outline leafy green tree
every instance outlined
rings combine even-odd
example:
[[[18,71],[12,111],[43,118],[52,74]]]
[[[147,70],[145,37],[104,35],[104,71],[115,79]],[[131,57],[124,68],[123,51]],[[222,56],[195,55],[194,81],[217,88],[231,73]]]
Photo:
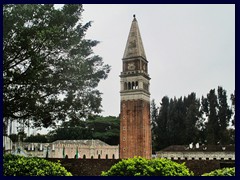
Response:
[[[184,138],[184,144],[189,144],[193,142],[195,143],[199,141],[199,137],[198,136],[200,132],[199,131],[197,124],[200,120],[201,119],[200,104],[200,100],[196,98],[196,94],[195,93],[191,93],[188,97],[184,98],[184,102],[186,111],[185,122],[184,121],[185,126],[184,131],[185,129]]]
[[[175,144],[177,144],[181,145],[185,144],[185,140],[186,136],[185,137],[186,123],[186,107],[183,101],[181,96],[179,99],[177,99],[176,105],[174,126],[175,130],[175,135],[174,140],[175,138]]]
[[[12,141],[12,142],[16,143],[14,142],[18,142],[18,134],[10,134],[9,137]]]
[[[108,65],[104,65],[102,58],[94,54],[92,48],[98,44],[98,41],[85,39],[86,32],[91,25],[91,21],[85,24],[81,24],[81,20],[83,9],[81,4],[66,4],[60,9],[56,9],[53,4],[5,4],[3,8],[3,79],[4,83],[3,88],[3,116],[6,122],[8,119],[17,120],[26,123],[29,119],[33,127],[45,127],[54,126],[57,121],[63,121],[67,119],[71,121],[77,121],[90,115],[101,112],[101,94],[96,88],[100,80],[107,78],[110,68]]]
[[[169,140],[171,145],[174,144],[181,145],[183,142],[182,137],[184,126],[184,119],[185,113],[182,98],[177,99],[175,96],[174,99],[170,99],[170,101],[168,113],[168,119],[166,128]]]
[[[92,137],[95,139],[99,139],[107,143],[112,145],[116,145],[119,144],[120,125],[120,121],[119,117],[110,116],[106,117],[97,116],[97,117],[91,120],[87,120],[86,123],[87,123],[87,127],[92,131]]]
[[[205,125],[205,136],[208,144],[229,144],[231,140],[232,143],[232,132],[228,130],[229,125],[232,115],[232,111],[229,106],[227,102],[227,98],[226,91],[222,87],[218,87],[217,94],[216,96],[215,89],[211,89],[209,93],[207,94],[207,98],[202,98],[202,110],[207,118],[207,121]]]
[[[50,142],[52,142],[58,140],[71,140],[92,139],[98,139],[112,145],[116,145],[119,144],[119,137],[120,121],[118,117],[111,116],[105,117],[99,116],[95,116],[85,121],[78,121],[75,125],[72,121],[66,122],[65,122],[58,128],[48,133],[48,138]]]
[[[218,94],[215,93],[215,89],[210,90],[206,97],[202,96],[201,101],[197,98],[195,93],[192,93],[185,97],[181,97],[177,99],[176,97],[170,99],[166,96],[163,97],[161,102],[160,107],[156,107],[155,101],[152,101],[151,106],[152,129],[153,151],[159,150],[171,145],[186,145],[191,143],[214,144],[234,144],[235,140],[235,132],[234,128],[229,127],[233,111],[235,107],[234,105],[235,101],[235,95],[231,95],[232,103],[232,109],[228,106],[227,101],[226,91],[222,87],[218,87]],[[157,111],[159,109],[159,114]]]
[[[72,176],[72,174],[65,169],[60,163],[56,162],[51,162],[44,159],[33,157],[35,158],[30,158],[17,155],[8,154],[4,154],[3,159],[3,175],[6,176]]]
[[[207,121],[206,117],[207,118],[209,114],[209,108],[208,110],[209,103],[207,99],[203,95],[201,98],[201,102],[200,109],[199,111],[202,117],[203,118],[198,119],[197,123],[196,127],[197,126],[199,134],[198,136],[199,142],[205,144],[207,141]]]
[[[174,110],[175,111],[174,107],[175,107],[176,100],[175,98],[175,103],[173,99],[170,99],[169,104],[168,112],[167,116],[166,129],[167,138],[169,142],[169,145],[175,144],[174,139],[175,135],[174,126],[174,112],[175,114]]]
[[[207,144],[218,144],[220,139],[219,137],[219,133],[220,127],[218,122],[218,118],[217,111],[219,104],[218,106],[217,95],[215,93],[215,89],[211,89],[209,93],[207,95],[208,105],[209,103],[208,110],[209,114],[207,115],[208,117],[206,126],[207,132]]]
[[[232,114],[232,112],[229,106],[228,107],[227,99],[226,90],[219,86],[218,89],[218,103],[219,101],[218,115],[220,127],[220,133],[219,131],[220,140],[221,144],[229,144],[230,139],[227,128],[229,125]]]
[[[109,170],[105,172],[103,171],[101,175],[104,176],[193,176],[193,172],[189,171],[189,169],[183,164],[179,164],[170,160],[166,159],[156,159],[148,160],[144,158],[140,157],[135,157],[133,158],[125,159],[112,166]]]
[[[161,101],[161,102],[158,114],[157,112],[158,108],[156,108],[154,102],[152,105],[152,121],[153,127],[152,127],[153,145],[153,150],[159,150],[168,146],[169,144],[168,134],[167,127],[168,118],[169,106],[169,98],[166,96],[164,96]]]
[[[158,127],[159,125],[157,119],[158,121],[158,108],[155,103],[155,102],[154,98],[151,102],[150,110],[151,118],[151,123],[152,129],[151,127],[152,135],[152,150],[153,154],[156,150],[157,147],[158,149],[159,144],[159,140],[158,136],[160,132],[157,131],[159,131],[159,127]]]
[[[30,142],[41,143],[39,142],[43,143],[47,143],[48,141],[48,140],[46,136],[47,135],[43,135],[38,133],[39,134],[33,135],[28,136],[30,137],[25,137],[27,138],[23,141],[26,142]]]
[[[235,176],[235,167],[231,167],[233,168],[227,168],[217,169],[212,171],[208,173],[205,173],[201,176]]]
[[[52,142],[58,140],[73,140],[88,139],[92,139],[92,133],[90,129],[86,126],[86,122],[82,120],[81,125],[76,126],[75,127],[67,125],[72,123],[70,122],[66,122],[62,125],[54,130],[49,132],[47,135],[48,138],[50,142]]]
[[[233,94],[232,93],[230,98],[232,102],[231,105],[232,106],[231,109],[233,114],[232,118],[233,116],[231,123],[232,124],[231,128],[228,128],[228,131],[230,139],[230,144],[235,144],[235,108],[236,110],[235,105],[235,90]]]
[[[233,94],[232,93],[230,98],[232,102],[232,105],[231,103],[232,106],[232,111],[234,114],[232,122],[232,125],[235,126],[235,90]]]

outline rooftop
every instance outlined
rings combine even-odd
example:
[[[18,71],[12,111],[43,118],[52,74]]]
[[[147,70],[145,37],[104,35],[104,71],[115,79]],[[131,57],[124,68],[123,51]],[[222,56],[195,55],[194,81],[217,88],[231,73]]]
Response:
[[[58,140],[53,142],[52,144],[77,144],[89,146],[93,145],[96,146],[108,146],[110,145],[102,141],[97,139],[98,140]]]
[[[172,151],[176,152],[189,151],[193,151],[198,152],[196,151],[200,152],[198,151],[214,152],[227,151],[235,152],[235,145],[225,145],[227,146],[219,145],[199,145],[198,147],[194,146],[190,147],[192,146],[186,145],[173,145],[171,146],[170,146],[164,149],[160,150],[162,152],[174,152]]]

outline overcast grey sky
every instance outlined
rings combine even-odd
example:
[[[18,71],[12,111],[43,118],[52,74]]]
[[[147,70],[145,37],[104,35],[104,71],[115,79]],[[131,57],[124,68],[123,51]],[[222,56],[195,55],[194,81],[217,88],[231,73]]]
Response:
[[[133,14],[136,14],[144,47],[149,65],[149,73],[151,78],[150,87],[151,99],[155,99],[156,103],[160,103],[162,97],[166,95],[171,98],[175,97],[186,96],[192,92],[196,92],[197,97],[205,96],[212,89],[221,86],[227,90],[228,98],[235,89],[235,5],[227,4],[218,5],[214,4],[200,5],[187,5],[181,4],[177,5],[169,4],[122,4],[118,5],[104,4],[84,4],[83,22],[93,21],[92,26],[87,32],[87,38],[98,40],[101,42],[93,51],[102,57],[105,63],[111,65],[111,71],[108,78],[100,83],[98,88],[103,93],[102,98],[103,111],[102,115],[106,116],[111,115],[118,116],[120,111],[120,80],[119,76],[122,69],[122,59],[131,23],[133,19]]]
[[[166,95],[170,98],[186,96],[192,92],[195,92],[198,98],[208,93],[212,89],[221,86],[227,90],[228,99],[235,89],[235,5],[227,4],[216,5],[216,4],[197,5],[193,4],[189,5],[181,4],[176,5],[170,4],[121,4],[117,5],[111,4],[84,4],[83,22],[93,21],[92,25],[87,32],[86,38],[97,40],[101,42],[94,50],[95,54],[100,55],[103,59],[105,63],[111,65],[111,70],[107,79],[100,82],[98,89],[103,93],[102,98],[102,102],[103,116],[118,116],[120,112],[120,73],[122,69],[122,59],[126,44],[128,35],[133,18],[133,14],[136,14],[145,51],[149,64],[150,86],[151,100],[154,99],[158,105],[161,101],[162,97]],[[47,133],[48,129],[42,129],[39,133]]]

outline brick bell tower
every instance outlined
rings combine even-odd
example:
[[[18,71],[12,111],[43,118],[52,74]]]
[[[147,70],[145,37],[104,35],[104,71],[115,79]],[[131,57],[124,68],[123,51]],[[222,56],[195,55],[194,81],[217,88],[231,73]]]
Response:
[[[152,150],[151,141],[150,109],[150,103],[149,82],[150,78],[148,72],[148,61],[147,61],[142,41],[137,20],[134,14],[124,54],[122,61],[122,71],[120,76],[121,88],[120,94],[121,96],[121,102],[120,125],[120,159],[131,158],[135,156],[140,156],[149,159],[151,159]]]

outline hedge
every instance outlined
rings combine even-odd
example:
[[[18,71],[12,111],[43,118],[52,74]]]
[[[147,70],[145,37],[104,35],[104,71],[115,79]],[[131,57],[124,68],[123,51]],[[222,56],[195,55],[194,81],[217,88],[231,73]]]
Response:
[[[167,159],[159,158],[150,160],[140,157],[135,157],[133,158],[125,159],[112,166],[107,172],[103,171],[101,175],[104,176],[193,176],[194,174],[186,167],[184,163],[182,164],[177,163]]]
[[[41,158],[33,157],[25,157],[17,155],[8,154],[4,154],[3,165],[3,175],[6,176],[72,176],[72,174],[65,169],[59,162],[51,162]]]
[[[217,169],[208,173],[205,173],[201,176],[235,176],[235,167],[231,168],[227,168]]]

